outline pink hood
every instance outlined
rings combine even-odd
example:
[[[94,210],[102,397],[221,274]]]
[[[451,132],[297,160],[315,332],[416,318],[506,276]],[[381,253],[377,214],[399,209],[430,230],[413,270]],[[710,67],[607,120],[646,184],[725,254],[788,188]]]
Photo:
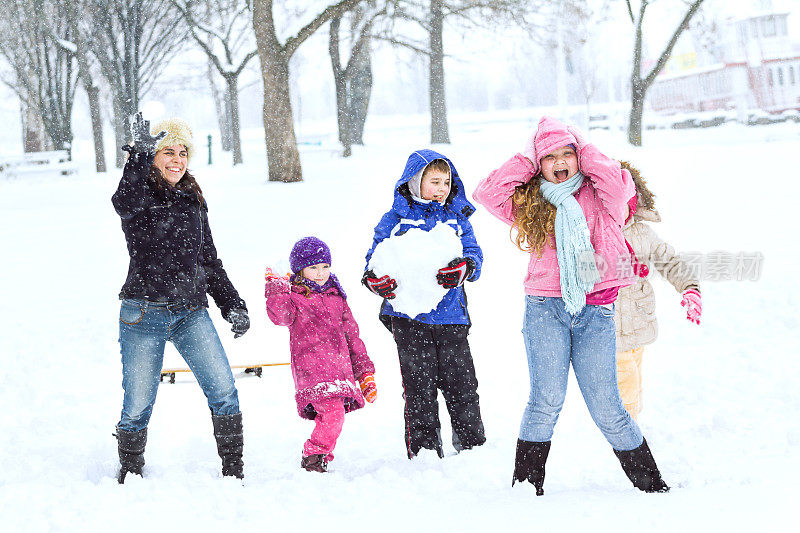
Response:
[[[359,336],[359,328],[345,299],[333,288],[323,293],[313,293],[307,298],[303,288],[291,286],[285,280],[266,282],[266,307],[269,318],[277,325],[289,327],[290,339],[291,366],[296,390],[295,398],[299,415],[304,418],[314,418],[316,414],[311,405],[315,401],[331,398],[344,398],[347,412],[363,407],[365,401],[356,381],[376,371]]]
[[[585,215],[601,279],[590,292],[630,285],[636,280],[630,262],[630,256],[621,231],[628,214],[627,201],[636,194],[630,172],[621,168],[620,163],[605,156],[592,144],[586,142],[576,128],[566,125],[551,117],[542,117],[537,130],[528,142],[523,154],[517,154],[479,183],[472,197],[498,218],[511,225],[515,222],[511,198],[516,187],[526,183],[540,172],[539,158],[567,144],[575,144],[579,169],[586,179],[575,196]],[[561,296],[559,269],[553,240],[549,238],[540,255],[532,252],[524,285],[526,294],[555,297]]]

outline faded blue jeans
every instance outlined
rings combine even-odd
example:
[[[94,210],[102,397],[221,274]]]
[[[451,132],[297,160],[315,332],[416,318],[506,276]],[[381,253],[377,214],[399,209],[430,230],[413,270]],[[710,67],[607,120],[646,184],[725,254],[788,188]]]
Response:
[[[550,441],[566,395],[570,362],[592,419],[615,450],[622,451],[632,450],[642,444],[643,438],[638,426],[625,409],[619,394],[616,373],[616,344],[613,306],[587,305],[574,316],[567,312],[562,298],[527,295],[523,334],[527,354],[531,386],[530,397],[523,416],[519,438],[524,441],[539,442]]]
[[[124,398],[121,419],[117,427],[126,431],[138,431],[146,427],[149,421],[158,390],[166,342],[171,341],[189,366],[208,400],[208,404],[213,415],[230,415],[239,413],[238,394],[227,358],[209,314],[205,308],[189,308],[141,300],[123,299],[121,305],[119,324],[119,339],[122,357]]]

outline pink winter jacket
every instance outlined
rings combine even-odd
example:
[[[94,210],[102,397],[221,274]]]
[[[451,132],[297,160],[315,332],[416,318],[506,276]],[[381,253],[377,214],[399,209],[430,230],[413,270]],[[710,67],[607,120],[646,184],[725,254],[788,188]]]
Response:
[[[274,324],[289,327],[290,341],[291,367],[296,391],[295,397],[299,416],[313,420],[316,414],[311,403],[322,399],[343,398],[346,412],[361,408],[365,405],[365,400],[356,381],[376,371],[359,336],[359,328],[346,301],[334,287],[323,293],[311,293],[311,297],[306,297],[304,289],[282,280],[267,282],[265,294],[267,314]]]
[[[593,145],[584,141],[578,132],[553,119],[545,118],[540,122],[538,131],[528,145],[525,156],[517,154],[479,183],[473,195],[474,199],[488,209],[494,216],[511,225],[515,222],[511,198],[516,187],[526,183],[540,171],[535,145],[541,137],[547,140],[556,138],[567,139],[576,145],[579,169],[586,179],[575,196],[585,215],[590,233],[590,239],[595,251],[595,258],[601,279],[590,292],[631,285],[635,280],[628,251],[621,230],[628,213],[627,201],[635,195],[635,188],[630,173],[621,167],[619,162],[606,157]],[[559,265],[553,239],[548,239],[540,254],[531,253],[527,274],[524,281],[525,294],[552,297],[561,297]],[[541,156],[568,143],[553,146]]]

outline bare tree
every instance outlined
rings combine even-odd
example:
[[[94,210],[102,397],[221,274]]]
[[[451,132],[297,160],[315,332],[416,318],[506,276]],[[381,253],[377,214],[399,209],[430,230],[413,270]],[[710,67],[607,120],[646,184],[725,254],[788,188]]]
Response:
[[[86,27],[80,24],[83,19],[82,14],[85,8],[85,3],[81,0],[64,0],[65,13],[73,38],[75,58],[78,64],[78,76],[87,93],[95,151],[95,164],[97,172],[105,172],[106,168],[101,110],[100,89],[94,82],[93,71],[91,67],[87,41],[91,33]]]
[[[633,63],[631,77],[631,106],[628,129],[628,140],[630,144],[641,147],[642,141],[641,131],[642,127],[642,119],[646,92],[652,84],[658,74],[665,66],[679,37],[688,26],[692,18],[705,0],[694,0],[689,3],[687,10],[652,69],[642,78],[642,70],[643,23],[646,10],[649,4],[649,0],[641,0],[638,15],[635,15],[630,0],[625,0],[631,20],[635,28],[635,33],[633,53]]]
[[[77,74],[70,28],[66,21],[63,2],[56,0],[3,0],[0,4],[0,52],[7,60],[14,75],[3,80],[10,88],[18,94],[24,106],[37,113],[53,148],[57,150],[66,150],[71,153],[73,135],[71,125],[71,118],[77,82]],[[28,147],[28,137],[24,142]]]
[[[225,81],[227,92],[226,100],[228,105],[229,117],[232,138],[233,164],[237,165],[243,162],[241,147],[238,79],[249,61],[258,54],[253,41],[250,23],[251,13],[249,0],[205,0],[207,14],[214,22],[204,22],[198,19],[195,12],[198,3],[191,0],[172,0],[173,5],[177,7],[188,25],[192,36]]]
[[[445,23],[451,20],[453,25],[458,24],[462,31],[467,31],[474,26],[502,25],[515,18],[522,20],[527,12],[535,10],[540,0],[529,1],[523,0],[395,0],[388,16],[397,21],[413,22],[425,31],[427,40],[423,41],[410,38],[393,28],[375,37],[387,41],[394,45],[404,47],[427,56],[429,60],[429,101],[431,120],[431,143],[450,143],[446,101],[444,60],[445,56],[444,33]]]
[[[339,15],[353,8],[363,0],[343,0],[330,4],[309,22],[292,35],[282,44],[278,38],[273,13],[273,0],[253,0],[253,23],[260,60],[264,94],[263,114],[270,181],[294,182],[302,181],[302,173],[294,128],[289,85],[289,61],[300,45],[324,24]]]
[[[340,29],[342,16],[333,17],[330,24],[329,49],[336,93],[337,117],[339,139],[344,148],[343,157],[352,155],[352,144],[363,144],[363,132],[372,88],[371,37],[373,24],[378,17],[386,14],[386,5],[377,9],[375,0],[369,0],[366,5],[358,5],[350,14],[350,26],[348,34],[350,45],[350,56],[343,68],[341,61],[341,49]]]
[[[110,91],[114,116],[113,122],[116,142],[116,166],[121,167],[124,162],[124,152],[118,148],[128,141],[128,118],[139,109],[140,100],[152,87],[158,77],[163,75],[165,68],[180,50],[186,39],[189,29],[176,23],[180,15],[170,0],[86,0],[87,4],[84,15],[93,29],[92,38],[88,43],[91,53],[96,59]]]

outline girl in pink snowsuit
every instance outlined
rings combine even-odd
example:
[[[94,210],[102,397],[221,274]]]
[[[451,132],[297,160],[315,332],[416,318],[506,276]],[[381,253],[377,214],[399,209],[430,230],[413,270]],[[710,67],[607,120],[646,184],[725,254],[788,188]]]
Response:
[[[325,472],[342,429],[345,413],[364,407],[365,401],[374,402],[377,392],[373,376],[375,369],[359,336],[359,329],[346,300],[346,295],[335,275],[330,272],[331,256],[329,247],[317,237],[306,237],[295,244],[290,255],[290,263],[293,274],[289,277],[279,277],[267,268],[265,294],[267,314],[274,324],[289,327],[290,335],[291,368],[296,390],[295,397],[299,416],[315,421],[315,428],[303,447],[301,467],[309,471]]]

